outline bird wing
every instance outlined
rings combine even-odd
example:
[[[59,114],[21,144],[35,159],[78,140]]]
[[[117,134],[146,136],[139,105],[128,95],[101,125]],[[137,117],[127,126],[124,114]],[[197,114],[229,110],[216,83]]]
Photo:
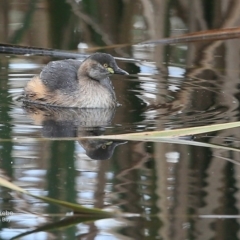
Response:
[[[53,61],[48,64],[45,66],[40,74],[40,78],[49,91],[61,90],[62,91],[67,91],[67,92],[75,90],[78,83],[78,79],[77,75],[78,69],[81,64],[81,62],[77,60],[61,60],[59,61]]]

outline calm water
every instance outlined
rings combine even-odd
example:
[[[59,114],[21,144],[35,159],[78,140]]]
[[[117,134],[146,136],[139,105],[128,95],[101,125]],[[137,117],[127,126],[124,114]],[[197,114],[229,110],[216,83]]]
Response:
[[[237,121],[240,115],[239,101],[240,97],[239,83],[240,79],[240,40],[234,40],[145,47],[135,44],[141,41],[214,28],[239,26],[240,2],[220,0],[211,5],[209,1],[194,1],[190,4],[185,4],[186,1],[110,1],[42,1],[8,1],[0,0],[0,42],[41,47],[47,47],[85,53],[103,51],[125,59],[118,62],[119,66],[130,73],[129,77],[117,76],[112,77],[118,100],[122,105],[116,111],[104,110],[55,110],[39,108],[25,108],[22,103],[16,100],[28,80],[34,75],[39,73],[44,65],[53,59],[47,57],[6,55],[0,54],[0,175],[34,194],[51,197],[81,204],[88,207],[116,209],[124,213],[133,213],[135,217],[100,220],[93,222],[79,223],[67,228],[31,234],[20,239],[160,239],[166,240],[193,239],[240,239],[240,219],[239,215],[240,203],[240,156],[239,152],[183,144],[147,142],[116,141],[112,142],[100,140],[69,140],[63,138],[91,135],[99,135],[171,129]],[[0,210],[10,213],[10,216],[1,218],[0,227],[0,239],[7,239],[28,231],[47,223],[56,222],[71,211],[51,205],[0,187]],[[195,141],[239,148],[240,133],[238,128],[197,136]],[[123,47],[116,44],[128,44]]]

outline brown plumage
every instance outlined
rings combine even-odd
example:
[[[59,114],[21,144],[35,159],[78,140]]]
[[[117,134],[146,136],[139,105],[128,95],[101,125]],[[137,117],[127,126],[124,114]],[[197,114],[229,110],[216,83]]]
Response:
[[[24,102],[43,104],[54,106],[68,107],[87,108],[112,108],[117,106],[116,96],[109,76],[111,74],[117,74],[128,75],[128,73],[118,67],[114,59],[111,55],[103,53],[95,53],[83,61],[82,63],[76,60],[70,60],[54,61],[45,66],[39,76],[33,77],[27,84],[24,90]]]

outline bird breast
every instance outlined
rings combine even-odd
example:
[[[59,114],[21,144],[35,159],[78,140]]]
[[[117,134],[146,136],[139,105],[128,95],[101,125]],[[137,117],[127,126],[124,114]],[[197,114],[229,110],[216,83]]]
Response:
[[[97,81],[93,80],[81,80],[79,86],[79,96],[77,101],[77,105],[79,105],[83,108],[110,108],[115,107],[116,103],[114,97],[109,90],[109,89],[102,85]]]

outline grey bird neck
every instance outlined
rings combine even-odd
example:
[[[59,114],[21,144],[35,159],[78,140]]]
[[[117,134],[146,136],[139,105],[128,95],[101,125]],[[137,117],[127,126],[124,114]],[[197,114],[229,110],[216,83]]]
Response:
[[[101,84],[101,85],[108,89],[112,96],[114,101],[116,101],[116,96],[114,90],[114,88],[110,79],[111,78],[106,78],[98,82]]]

